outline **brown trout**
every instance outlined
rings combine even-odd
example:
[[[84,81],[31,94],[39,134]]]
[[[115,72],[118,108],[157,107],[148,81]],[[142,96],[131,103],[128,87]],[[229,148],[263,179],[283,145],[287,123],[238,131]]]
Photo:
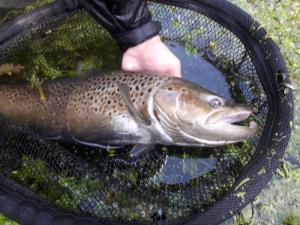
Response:
[[[95,74],[78,78],[61,79],[45,82],[43,88],[46,97],[46,101],[41,101],[38,90],[32,88],[26,84],[0,84],[0,114],[20,124],[25,125],[35,130],[44,138],[69,140],[92,146],[113,145],[140,145],[138,149],[144,149],[140,146],[154,144],[189,146],[218,146],[241,141],[253,137],[256,132],[256,122],[251,122],[249,126],[243,126],[232,124],[245,120],[251,115],[252,111],[250,107],[236,104],[188,81],[174,77],[160,76],[123,72],[112,72],[107,74]]]

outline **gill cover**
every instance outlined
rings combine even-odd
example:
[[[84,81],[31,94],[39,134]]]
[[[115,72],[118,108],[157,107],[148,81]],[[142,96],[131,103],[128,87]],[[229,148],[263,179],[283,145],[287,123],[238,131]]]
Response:
[[[255,134],[255,130],[245,126],[232,125],[232,123],[244,120],[252,113],[252,110],[248,107],[232,103],[221,97],[188,81],[177,79],[169,82],[164,86],[160,88],[154,96],[154,108],[156,116],[165,131],[176,144],[183,145],[214,146],[237,142],[251,137]]]

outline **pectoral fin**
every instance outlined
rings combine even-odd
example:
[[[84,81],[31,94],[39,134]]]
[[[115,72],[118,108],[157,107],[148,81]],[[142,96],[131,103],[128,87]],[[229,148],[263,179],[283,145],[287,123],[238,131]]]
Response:
[[[115,146],[103,145],[96,143],[88,142],[79,140],[76,138],[72,136],[72,140],[79,144],[84,145],[89,147],[93,147],[100,148],[108,150],[113,149],[119,149],[124,147],[122,146]]]
[[[134,146],[131,150],[129,154],[130,159],[131,158],[134,158],[139,157],[139,156],[148,152],[154,149],[155,145],[148,144],[150,145],[144,144],[138,144]]]
[[[150,120],[144,117],[144,115],[140,114],[142,113],[138,111],[134,105],[131,99],[130,94],[129,86],[127,84],[121,83],[117,83],[119,90],[123,98],[126,103],[127,106],[130,114],[134,119],[137,123],[146,125],[147,126],[151,125],[151,124]]]

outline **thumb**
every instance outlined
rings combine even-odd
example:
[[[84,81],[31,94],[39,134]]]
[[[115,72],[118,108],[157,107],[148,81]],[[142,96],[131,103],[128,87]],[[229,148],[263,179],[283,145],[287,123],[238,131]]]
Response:
[[[123,56],[122,63],[122,69],[126,71],[130,71],[132,72],[139,71],[143,68],[142,67],[136,57],[131,56],[130,54],[127,54]]]

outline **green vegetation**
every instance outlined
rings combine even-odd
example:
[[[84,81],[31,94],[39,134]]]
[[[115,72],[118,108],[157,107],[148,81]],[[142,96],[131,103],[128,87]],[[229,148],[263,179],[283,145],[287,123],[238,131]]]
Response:
[[[294,214],[290,214],[290,216],[289,214],[283,222],[283,225],[299,225],[300,223],[300,217]]]
[[[58,174],[50,168],[47,167],[47,162],[40,160],[35,160],[27,156],[23,156],[21,160],[21,166],[16,170],[11,172],[11,178],[20,182],[31,189],[33,191],[45,197],[50,201],[55,203],[63,208],[68,209],[77,210],[78,206],[80,203],[79,201],[87,197],[92,193],[102,188],[102,183],[98,180],[92,179],[87,175],[83,177],[77,178],[68,176],[64,173]]]
[[[19,225],[17,223],[7,218],[1,214],[0,215],[0,224],[3,225]]]
[[[271,0],[267,1],[253,0],[232,0],[230,1],[237,4],[256,18],[268,32],[268,34],[279,46],[285,58],[292,80],[293,84],[296,89],[295,94],[296,99],[295,104],[296,108],[295,112],[294,131],[282,167],[277,170],[277,175],[273,177],[272,181],[268,186],[256,199],[253,205],[254,215],[250,224],[248,220],[246,224],[256,225],[275,224],[300,224],[299,219],[295,216],[300,214],[299,206],[300,202],[300,178],[299,174],[300,156],[300,113],[299,109],[300,103],[300,77],[299,79],[300,70],[300,2],[291,0],[285,1],[279,1]],[[235,224],[230,219],[224,224]],[[237,217],[236,223],[240,224],[241,218]],[[240,215],[246,214],[243,209]]]
[[[33,77],[51,79],[59,77],[72,77],[85,74],[90,71],[102,69],[114,69],[119,65],[120,57],[120,52],[115,42],[104,29],[99,27],[95,22],[86,22],[81,15],[75,15],[66,19],[65,19],[62,25],[57,28],[49,28],[43,30],[45,37],[43,38],[32,38],[24,42],[23,49],[24,55],[15,55],[11,60],[18,64],[25,65],[25,69],[24,74],[27,79],[34,83]],[[91,28],[94,32],[87,32]],[[77,46],[79,42],[81,46]]]
[[[25,55],[15,56],[14,61],[21,65],[25,61],[27,66],[24,71],[24,76],[38,87],[43,79],[51,79],[63,76],[76,76],[95,69],[110,69],[116,67],[120,62],[120,53],[115,42],[111,39],[106,31],[98,27],[96,23],[88,28],[79,15],[67,19],[59,29],[50,28],[43,31],[44,38],[34,42],[29,41],[24,47]],[[33,190],[43,195],[64,208],[79,210],[80,202],[75,199],[88,199],[100,190],[103,196],[103,205],[97,205],[99,215],[105,210],[111,210],[111,217],[132,220],[145,219],[145,209],[154,211],[155,207],[148,203],[141,202],[119,190],[115,191],[103,189],[105,185],[88,177],[78,179],[64,175],[56,176],[47,167],[46,163],[40,160],[33,160],[27,157],[23,157],[21,167],[11,174],[15,178],[28,185]],[[279,224],[288,225],[294,225],[299,224],[299,210],[296,206],[300,204],[300,170],[294,161],[300,163],[300,116],[299,109],[300,93],[296,92],[297,103],[296,118],[294,125],[294,133],[285,159],[293,158],[293,162],[286,161],[278,171],[274,178],[267,188],[257,197],[252,206],[245,209],[236,217],[235,223],[239,225]],[[299,75],[300,71],[300,2],[291,0],[283,1],[271,0],[267,1],[255,0],[231,0],[252,14],[269,32],[269,36],[278,43],[286,60],[294,85],[299,91],[300,81]],[[136,170],[117,170],[114,175],[126,184],[136,185],[138,180]],[[204,32],[203,27],[195,30],[184,37],[185,46],[192,55],[196,53],[192,47],[192,36],[199,35]],[[248,150],[249,145],[242,149],[232,146],[224,151],[224,156],[230,158],[241,156],[241,149]],[[15,225],[15,223],[0,215],[0,224],[9,225]],[[26,10],[37,7],[54,0],[41,0]],[[241,161],[242,166],[246,164],[250,156],[244,153],[245,157]],[[94,29],[93,37],[87,38],[88,29]],[[51,39],[53,33],[59,34],[61,39]],[[176,28],[180,26],[179,21],[174,21],[172,25]],[[48,52],[43,46],[49,46],[52,50]],[[245,192],[241,191],[237,194],[242,198]],[[262,175],[266,171],[262,168],[258,173]],[[244,180],[240,185],[241,188],[248,180]],[[211,48],[215,48],[215,43],[211,42]],[[77,43],[84,43],[79,49]],[[78,28],[81,34],[77,36]],[[259,213],[252,214],[252,210]],[[116,204],[115,198],[120,201]],[[112,150],[111,157],[115,154]],[[123,212],[119,209],[123,207]]]
[[[36,2],[29,6],[25,8],[25,11],[28,12],[32,10],[33,9],[44,6],[44,5],[54,2],[54,0],[37,0]]]
[[[252,220],[253,214],[252,208],[253,207],[249,206],[244,209],[243,210],[240,214],[236,216],[235,221],[235,225],[250,225],[252,224]]]
[[[12,47],[11,52],[18,51],[22,48],[23,55],[16,54],[8,59],[16,64],[25,65],[23,76],[30,81],[33,86],[41,86],[43,79],[52,79],[60,77],[72,77],[88,73],[89,71],[115,69],[119,68],[121,56],[121,52],[115,42],[104,28],[103,28],[89,16],[81,15],[75,15],[65,18],[63,22],[58,22],[61,26],[43,28],[25,40],[21,46]],[[48,3],[53,2],[53,0],[40,0],[25,9],[26,12],[39,7]],[[39,38],[41,34],[44,38]]]

